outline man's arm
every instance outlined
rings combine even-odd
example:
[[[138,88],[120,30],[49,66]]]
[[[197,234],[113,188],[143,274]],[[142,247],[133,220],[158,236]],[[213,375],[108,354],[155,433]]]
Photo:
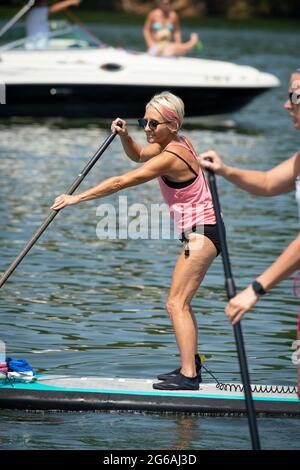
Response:
[[[71,6],[77,6],[79,5],[81,0],[64,0],[66,1],[59,2],[49,7],[48,12],[50,14],[54,14],[64,10],[70,7]]]

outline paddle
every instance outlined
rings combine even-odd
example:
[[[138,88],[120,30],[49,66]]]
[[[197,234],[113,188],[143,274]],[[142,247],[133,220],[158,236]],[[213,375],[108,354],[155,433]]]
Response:
[[[41,225],[36,231],[27,243],[19,254],[11,264],[5,272],[0,280],[0,289],[4,284],[33,246],[52,221],[56,216],[60,210],[51,210],[48,216]],[[118,132],[113,132],[104,142],[95,154],[87,164],[82,171],[75,179],[69,188],[65,193],[69,195],[73,194],[78,187],[86,176],[87,175],[116,136]]]
[[[249,426],[253,450],[260,450],[260,442],[258,432],[256,417],[252,395],[249,374],[241,326],[240,322],[233,326],[234,333],[243,384],[248,417]],[[225,279],[225,283],[228,299],[233,298],[236,294],[236,288],[232,273],[227,244],[225,230],[221,214],[221,208],[219,200],[215,175],[212,170],[207,170],[209,183],[212,195],[213,201],[221,247],[222,257]],[[210,160],[209,156],[207,159]]]

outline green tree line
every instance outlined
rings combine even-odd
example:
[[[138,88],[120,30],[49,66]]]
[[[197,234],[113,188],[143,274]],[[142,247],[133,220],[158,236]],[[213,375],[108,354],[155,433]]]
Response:
[[[221,16],[233,19],[242,19],[254,17],[283,17],[300,18],[300,0],[173,0],[173,7],[183,16]],[[123,12],[137,14],[145,14],[155,6],[156,1],[144,0],[82,0],[81,9],[86,9],[90,10],[94,9],[101,10]],[[25,0],[1,0],[0,6],[11,6],[20,7],[28,2]],[[54,3],[50,0],[49,3]]]

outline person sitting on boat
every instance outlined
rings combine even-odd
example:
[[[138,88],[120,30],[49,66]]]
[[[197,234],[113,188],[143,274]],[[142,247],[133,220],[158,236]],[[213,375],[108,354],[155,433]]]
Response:
[[[48,38],[50,33],[50,29],[48,20],[48,16],[59,12],[65,10],[71,6],[78,6],[82,0],[65,0],[54,4],[48,7],[46,0],[37,0],[27,15],[26,22],[26,33],[28,40],[26,44],[27,49],[47,49],[48,45]]]
[[[225,165],[218,154],[214,150],[200,154],[200,162],[203,168],[212,170],[225,178],[242,189],[259,196],[274,196],[296,190],[296,199],[298,204],[299,222],[300,220],[300,151],[274,168],[266,172],[240,169]],[[234,324],[241,320],[242,316],[255,305],[262,295],[269,291],[281,281],[288,277],[300,267],[300,230],[296,237],[273,263],[270,267],[257,277],[255,281],[229,301],[225,311],[229,320]],[[284,105],[294,122],[294,128],[300,131],[300,67],[291,75],[289,89],[289,97]],[[300,312],[299,314],[297,335],[298,343],[298,396],[300,399]],[[206,157],[211,158],[209,162]]]
[[[156,35],[157,32],[167,29],[170,33],[170,40],[180,44],[182,40],[181,35],[180,24],[178,16],[176,12],[171,9],[171,4],[170,0],[159,0],[156,2],[158,7],[151,11],[150,11],[146,18],[144,26],[144,37],[148,50],[157,42]]]
[[[144,118],[139,119],[139,125],[144,129],[148,145],[142,148],[129,134],[126,122],[119,117],[112,122],[112,131],[118,132],[125,152],[130,159],[143,165],[120,176],[109,178],[94,187],[76,195],[59,195],[52,206],[52,210],[60,210],[64,207],[93,199],[105,197],[124,189],[144,183],[157,178],[161,192],[174,218],[183,246],[174,269],[166,308],[172,321],[181,357],[181,367],[170,372],[158,376],[159,381],[152,386],[156,389],[165,390],[198,390],[201,379],[201,360],[197,352],[197,321],[191,306],[191,302],[211,264],[220,251],[220,247],[211,193],[204,174],[199,165],[195,151],[190,141],[179,133],[184,115],[184,104],[180,98],[166,91],[154,96],[146,106]]]
[[[186,42],[179,42],[181,43],[171,41],[171,32],[167,29],[163,29],[155,33],[156,42],[149,48],[148,53],[155,56],[168,57],[179,56],[184,55],[193,49],[197,45],[198,41],[198,37],[197,33],[192,33],[189,40]]]

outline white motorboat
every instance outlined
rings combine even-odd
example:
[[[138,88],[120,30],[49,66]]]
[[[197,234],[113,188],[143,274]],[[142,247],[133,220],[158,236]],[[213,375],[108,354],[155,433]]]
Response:
[[[25,38],[0,46],[0,82],[5,90],[5,104],[0,104],[0,116],[41,116],[94,117],[112,118],[118,115],[128,118],[135,118],[143,115],[145,103],[157,92],[167,90],[179,95],[185,103],[187,117],[218,115],[236,111],[264,92],[278,86],[281,82],[273,75],[262,72],[252,67],[239,65],[227,62],[188,57],[161,58],[138,52],[115,48],[103,44],[81,26],[68,24],[63,28],[49,34],[47,50],[32,50],[29,40]]]

